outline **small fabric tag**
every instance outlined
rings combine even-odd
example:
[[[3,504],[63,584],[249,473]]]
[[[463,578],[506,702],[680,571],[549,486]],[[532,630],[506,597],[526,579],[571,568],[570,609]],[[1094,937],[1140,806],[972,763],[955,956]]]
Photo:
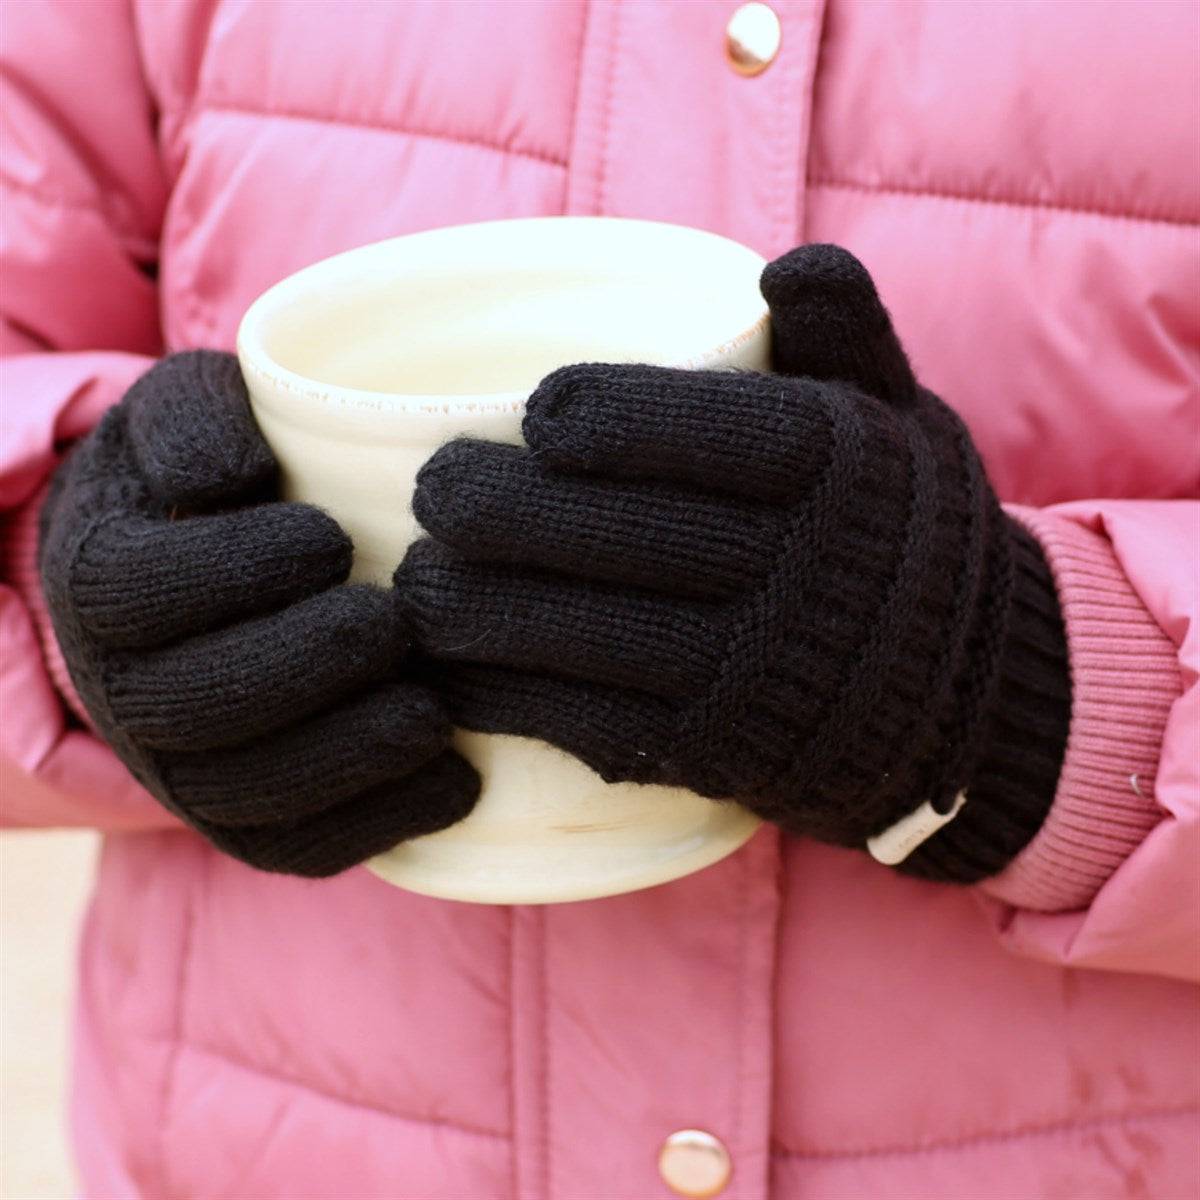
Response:
[[[893,866],[903,861],[915,849],[956,816],[966,802],[966,791],[959,791],[951,809],[943,814],[937,812],[929,801],[867,841],[867,848],[872,857],[882,864]]]

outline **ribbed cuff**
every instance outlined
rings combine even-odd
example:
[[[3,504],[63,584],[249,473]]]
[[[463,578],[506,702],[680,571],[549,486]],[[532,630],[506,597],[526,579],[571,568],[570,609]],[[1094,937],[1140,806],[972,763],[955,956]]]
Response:
[[[1010,520],[1013,579],[1011,604],[995,690],[985,717],[980,743],[969,764],[969,777],[952,785],[965,787],[968,799],[959,814],[904,861],[900,870],[920,877],[958,883],[972,883],[996,874],[1009,864],[1037,833],[1051,808],[1067,742],[1071,703],[1066,636],[1052,575],[1036,540],[1018,523]]]
[[[1106,881],[1163,815],[1152,798],[1161,742],[1170,707],[1182,689],[1175,647],[1151,617],[1116,560],[1108,540],[1073,521],[1034,510],[1012,507],[1007,510],[1039,540],[1052,570],[1066,624],[1072,683],[1072,718],[1066,752],[1053,804],[1041,830],[1003,872],[981,886],[989,895],[1019,907],[1051,912],[1086,908]]]
[[[38,516],[51,486],[48,482],[8,519],[4,529],[2,574],[21,597],[26,605],[39,638],[47,671],[55,687],[73,712],[89,730],[97,732],[73,685],[54,631],[44,598],[37,561],[39,536]]]

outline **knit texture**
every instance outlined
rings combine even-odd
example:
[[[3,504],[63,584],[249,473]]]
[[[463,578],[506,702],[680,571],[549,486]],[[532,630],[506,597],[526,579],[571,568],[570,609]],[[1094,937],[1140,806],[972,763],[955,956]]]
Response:
[[[1009,512],[1037,537],[1051,564],[1067,630],[1073,685],[1070,732],[1056,796],[1043,828],[1006,869],[986,884],[988,894],[1019,907],[1055,912],[1086,909],[1120,866],[1167,814],[1156,798],[1156,775],[1167,719],[1183,688],[1177,649],[1152,616],[1130,582],[1107,538],[1077,521],[1034,509],[1010,507]]]
[[[51,475],[28,503],[16,512],[4,529],[4,560],[0,568],[2,577],[10,580],[23,599],[37,634],[45,667],[56,693],[62,698],[71,714],[86,728],[94,733],[98,732],[72,681],[55,634],[45,602],[38,563],[39,551],[39,518],[51,485]]]
[[[968,883],[996,872],[1028,842],[1046,815],[1060,766],[1070,708],[1064,637],[1052,581],[1036,543],[1000,509],[966,428],[948,406],[917,385],[865,268],[837,247],[805,247],[769,267],[762,284],[772,310],[776,358],[792,376],[597,364],[568,367],[547,377],[530,399],[523,429],[528,449],[463,440],[443,447],[420,473],[413,511],[432,537],[413,546],[396,581],[460,722],[474,729],[540,737],[574,753],[608,780],[680,785],[712,798],[733,798],[790,832],[856,848],[927,799],[944,812],[964,787],[970,799],[960,815],[907,859],[900,869],[930,878]]]
[[[169,356],[145,374],[59,467],[40,513],[39,568],[48,611],[75,690],[97,730],[148,792],[225,852],[261,869],[320,877],[335,873],[412,836],[441,828],[467,815],[478,793],[478,779],[467,763],[447,748],[451,729],[442,705],[428,688],[404,679],[411,637],[388,589],[346,584],[353,548],[332,518],[312,506],[277,501],[275,459],[254,424],[237,361],[227,353],[197,351]]]

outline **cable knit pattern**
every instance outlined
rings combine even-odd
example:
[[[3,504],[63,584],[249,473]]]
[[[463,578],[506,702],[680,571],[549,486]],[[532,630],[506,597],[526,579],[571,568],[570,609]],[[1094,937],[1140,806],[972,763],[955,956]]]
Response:
[[[965,787],[966,810],[900,864],[904,873],[966,884],[997,873],[1030,841],[1050,807],[1065,741],[1070,702],[1064,633],[1051,578],[1035,540],[1001,511],[967,428],[949,406],[917,384],[868,272],[842,248],[810,244],[775,260],[762,274],[780,373],[686,371],[636,364],[579,364],[550,373],[529,398],[523,429],[528,449],[463,439],[441,448],[419,473],[412,511],[434,539],[414,544],[396,575],[397,586],[459,723],[475,730],[535,736],[576,754],[607,780],[667,784],[738,802],[795,835],[857,848],[927,800],[944,813]]]
[[[1055,579],[1066,622],[1074,691],[1070,734],[1056,796],[1042,829],[1004,871],[979,885],[988,894],[1019,907],[1050,912],[1083,908],[1162,816],[1154,800],[1154,779],[1162,728],[1181,687],[1176,649],[1151,617],[1117,563],[1105,538],[1074,521],[1022,506],[1008,505],[1005,510],[1037,537]],[[48,489],[48,483],[5,524],[4,573],[24,599],[42,641],[48,672],[74,714],[90,728],[95,728],[71,681],[49,618],[36,567],[37,513]]]
[[[1034,509],[1012,506],[1007,510],[1038,538],[1052,570],[1066,624],[1073,693],[1072,716],[1064,764],[1052,808],[1041,830],[1003,872],[981,886],[987,893],[1016,906],[1051,912],[1084,908],[1163,815],[1154,800],[1154,783],[1163,732],[1171,705],[1182,691],[1176,648],[1151,617],[1116,560],[1107,539],[1076,522]]]

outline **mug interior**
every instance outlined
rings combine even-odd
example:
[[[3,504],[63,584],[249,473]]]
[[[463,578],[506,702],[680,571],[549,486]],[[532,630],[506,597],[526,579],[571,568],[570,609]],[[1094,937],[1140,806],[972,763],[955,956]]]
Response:
[[[765,260],[744,246],[702,231],[657,223],[607,218],[540,218],[455,227],[374,244],[318,263],[270,289],[249,309],[239,334],[239,351],[270,371],[336,391],[430,397],[527,394],[548,371],[570,362],[597,361],[699,365],[733,340],[752,337],[767,317],[756,283]]]

